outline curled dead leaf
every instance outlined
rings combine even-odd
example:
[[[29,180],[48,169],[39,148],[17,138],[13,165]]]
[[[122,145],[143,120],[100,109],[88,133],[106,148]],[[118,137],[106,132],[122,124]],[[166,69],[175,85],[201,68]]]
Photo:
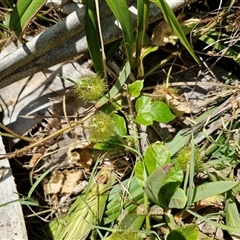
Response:
[[[174,97],[170,95],[166,95],[165,97],[165,101],[168,105],[173,111],[177,117],[180,117],[186,113],[189,114],[190,112],[190,108],[183,103],[178,100],[180,99],[174,98]]]
[[[160,46],[164,46],[168,43],[170,42],[169,39],[169,37],[173,32],[172,28],[169,26],[165,20],[163,20],[154,28],[153,33],[151,40],[154,45]]]
[[[56,171],[53,172],[49,181],[45,184],[44,185],[44,190],[45,194],[49,195],[50,194],[56,194],[60,192],[63,185],[64,178],[65,178],[61,171],[56,170]]]
[[[87,170],[89,170],[92,164],[93,160],[93,154],[91,154],[89,150],[93,147],[94,144],[87,141],[82,142],[80,141],[74,141],[74,143],[69,147],[68,152],[68,160],[69,164],[80,166]]]

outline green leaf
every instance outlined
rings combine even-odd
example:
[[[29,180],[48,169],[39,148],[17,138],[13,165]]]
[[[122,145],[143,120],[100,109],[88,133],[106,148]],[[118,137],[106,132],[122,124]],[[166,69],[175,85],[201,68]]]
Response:
[[[180,130],[174,137],[171,141],[166,143],[166,145],[170,151],[172,157],[174,155],[188,143],[190,136],[188,136],[192,133],[191,132],[190,130],[188,134],[184,133],[186,132],[186,129],[182,129],[184,130]]]
[[[171,151],[170,152],[171,156],[175,155],[177,152],[187,144],[191,136],[191,131],[188,131],[186,134],[186,129],[182,129],[184,130],[180,130],[171,141],[166,143],[167,148]],[[196,123],[198,123],[205,119],[212,114],[212,112],[216,110],[217,109],[213,108],[209,110],[208,110],[197,118],[195,119]]]
[[[141,227],[145,218],[145,215],[141,215],[132,213],[133,214],[127,214],[120,223],[119,225],[119,229],[130,230],[139,230]]]
[[[147,149],[143,161],[146,167],[148,175],[151,174],[154,169],[156,169],[156,167],[161,166],[165,164],[170,163],[170,154],[168,149],[161,143],[157,143],[150,145]]]
[[[100,45],[99,38],[99,34],[98,27],[95,20],[95,10],[94,1],[92,0],[88,0],[86,1],[85,14],[85,22],[86,28],[85,26],[86,35],[89,51],[96,73],[100,75],[102,78],[104,75],[104,71]]]
[[[171,110],[168,105],[160,101],[152,102],[150,97],[146,96],[142,96],[137,99],[135,106],[137,112],[136,121],[140,124],[146,125],[150,125],[152,124],[154,120],[163,123],[167,123],[175,118],[175,116],[171,111]]]
[[[224,193],[234,188],[238,185],[239,185],[239,182],[233,181],[220,181],[216,182],[212,182],[204,184],[201,185],[193,189],[193,197],[192,202],[196,202],[207,198],[213,196]]]
[[[140,71],[138,69],[138,76],[143,76],[143,67],[141,63],[140,62],[141,52],[143,48],[144,42],[144,38],[146,35],[146,29],[148,22],[149,4],[149,0],[137,0],[137,8],[138,12],[137,17],[137,22],[136,41],[136,57],[135,61],[134,66],[139,67]]]
[[[226,225],[229,226],[233,227],[240,230],[240,218],[238,208],[236,204],[233,196],[231,196],[228,202],[228,204],[226,204],[226,211],[225,209],[226,217]],[[229,234],[236,234],[236,233],[229,231]],[[239,233],[238,238],[240,235]]]
[[[163,13],[165,21],[166,21],[173,30],[174,32],[178,37],[183,45],[188,51],[190,53],[197,63],[201,63],[200,62],[198,58],[194,52],[183,31],[182,28],[179,23],[172,10],[169,6],[165,0],[149,0],[154,3],[160,8],[162,13]]]
[[[117,114],[113,114],[112,117],[113,120],[115,124],[115,132],[118,136],[122,137],[126,136],[127,132],[126,124],[125,119]]]
[[[143,87],[143,82],[145,81],[141,80],[138,80],[133,83],[131,84],[128,84],[127,89],[128,93],[133,97],[135,98],[139,97],[140,94]]]
[[[162,167],[157,167],[149,176],[146,182],[145,188],[144,189],[146,194],[151,201],[163,207],[166,207],[164,203],[164,202],[161,201],[161,196],[159,196],[160,192],[160,190],[165,180],[166,176],[166,174]]]
[[[126,50],[128,60],[130,63],[131,64],[132,57],[133,37],[133,30],[131,18],[127,3],[125,0],[123,1],[118,1],[106,0],[107,3],[113,13],[120,24],[123,32],[123,36]]]
[[[178,188],[173,194],[170,199],[168,206],[170,208],[183,209],[185,207],[187,200],[187,198],[184,191],[180,188]]]
[[[199,233],[198,226],[196,225],[183,225],[185,226],[175,229],[168,234],[167,239],[168,240],[198,240],[199,238]]]
[[[135,177],[136,177],[138,181],[141,186],[144,186],[144,181],[147,177],[147,173],[146,172],[144,163],[142,161],[138,161],[135,165]]]
[[[171,110],[168,105],[163,102],[157,101],[152,103],[150,112],[152,116],[153,120],[157,121],[161,123],[167,123],[171,121],[175,118],[175,116],[171,111]]]
[[[130,63],[127,61],[124,66],[121,72],[120,73],[118,78],[116,82],[112,88],[111,88],[109,92],[109,96],[110,98],[114,98],[118,92],[119,92],[129,75],[131,71]]]
[[[18,0],[17,3],[13,9],[13,11],[10,18],[9,27],[10,30],[15,32],[16,36],[21,40],[24,33],[24,31],[28,25],[35,16],[40,9],[45,4],[46,0],[39,0],[35,1],[29,0]],[[11,0],[7,3],[11,4]]]
[[[150,125],[154,122],[153,121],[151,114],[149,112],[151,111],[151,107],[152,101],[151,103],[151,98],[146,96],[142,96],[137,99],[135,106],[137,112],[136,121],[137,122],[140,124],[145,125]]]
[[[175,165],[169,170],[169,171],[167,175],[167,177],[164,184],[175,182],[180,182],[180,183],[182,182],[184,178],[184,174],[182,169],[179,169],[179,167]]]
[[[154,143],[147,148],[143,161],[138,161],[135,166],[135,175],[139,182],[141,186],[144,186],[144,180],[145,182],[147,178],[158,166],[162,166],[165,165],[170,162],[170,155],[169,151],[163,144],[159,143]]]
[[[178,168],[179,167],[173,166],[168,172],[165,180],[163,185],[161,189],[161,192],[164,194],[173,193],[179,187],[182,182],[184,178],[184,175],[183,170]]]
[[[27,199],[28,198],[30,199],[33,193],[36,189],[37,187],[43,180],[56,166],[52,166],[52,167],[45,171],[37,180],[32,186],[28,193]]]
[[[37,13],[39,14],[36,15],[36,18],[42,20],[56,24],[57,23],[59,22],[49,17],[47,17],[42,14]],[[74,82],[75,84],[75,81]]]
[[[114,232],[113,234],[106,238],[103,239],[106,240],[122,240],[120,239],[129,240],[139,240],[143,239],[139,236],[139,233],[132,231],[125,230],[125,231]]]
[[[143,97],[139,97],[136,102],[135,106],[136,110],[138,113],[145,112],[149,112],[149,111],[151,107],[151,98],[147,96],[141,96]]]
[[[113,187],[110,193],[109,200],[104,213],[105,217],[103,223],[104,221],[104,225],[112,222],[118,218],[123,211],[123,209],[128,211],[126,212],[130,212],[136,209],[139,204],[143,203],[143,189],[139,184],[135,176],[133,178],[122,181],[121,184],[118,184]],[[123,201],[123,196],[127,198],[129,200],[127,201]]]
[[[159,196],[161,196],[161,202],[162,206],[169,206],[170,202],[172,205],[178,200],[174,199],[178,197],[176,196],[172,199],[173,196],[178,193],[174,193],[181,190],[178,190],[178,189],[182,182],[184,177],[183,171],[174,165],[172,164],[168,164],[162,167],[166,175],[164,182],[160,190]],[[181,208],[180,206],[184,205],[185,207],[185,197],[181,198],[183,199],[182,204],[179,203],[179,208]],[[176,205],[175,208],[177,208]]]
[[[136,118],[136,122],[143,125],[148,126],[153,124],[153,120],[151,115],[149,113],[145,112],[146,113],[141,113],[137,114]]]

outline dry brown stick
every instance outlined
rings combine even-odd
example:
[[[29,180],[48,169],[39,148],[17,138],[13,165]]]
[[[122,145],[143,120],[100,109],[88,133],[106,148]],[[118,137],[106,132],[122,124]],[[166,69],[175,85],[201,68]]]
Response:
[[[0,160],[4,160],[4,159],[8,158],[8,159],[22,156],[26,154],[27,152],[35,147],[48,141],[53,138],[58,136],[64,132],[67,131],[72,128],[78,125],[82,125],[85,121],[94,115],[94,112],[91,112],[85,117],[77,121],[71,122],[70,125],[67,126],[61,129],[46,137],[27,146],[19,150],[17,150],[13,152],[8,153],[2,157],[0,157]]]
[[[240,89],[240,86],[238,85],[227,85],[222,83],[218,83],[204,82],[196,81],[194,82],[179,82],[169,83],[168,85],[172,87],[176,87],[193,86],[201,86],[218,87],[232,89],[236,89],[234,90]],[[142,90],[150,90],[155,88],[155,86],[150,86],[152,87],[146,87]]]

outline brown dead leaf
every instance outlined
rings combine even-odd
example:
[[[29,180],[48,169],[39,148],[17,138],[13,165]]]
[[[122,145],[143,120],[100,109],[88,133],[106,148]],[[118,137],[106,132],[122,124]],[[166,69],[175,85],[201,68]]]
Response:
[[[45,183],[44,184],[44,191],[46,195],[61,194],[61,195],[70,194],[74,192],[75,187],[79,184],[80,184],[80,180],[81,180],[83,176],[83,172],[80,170],[79,169],[75,170],[76,169],[69,170],[65,169],[64,171],[57,170],[53,172],[49,180]]]
[[[190,113],[190,109],[187,105],[182,102],[179,102],[181,101],[177,98],[174,98],[174,97],[170,95],[166,95],[165,97],[165,101],[168,105],[173,111],[177,117],[181,117],[182,116],[186,113],[188,114]]]
[[[65,176],[65,180],[61,190],[61,194],[68,194],[73,192],[75,188],[79,183],[83,176],[83,172],[79,170],[73,170],[75,169],[68,171],[70,170],[65,169],[63,172],[63,173]]]
[[[83,167],[84,169],[89,170],[92,164],[93,160],[93,154],[91,154],[89,150],[93,147],[93,143],[91,143],[87,141],[82,142],[80,141],[76,141],[69,147],[68,154],[68,160],[69,164],[71,164]]]
[[[153,34],[151,40],[154,45],[160,46],[164,46],[168,43],[170,43],[174,45],[177,43],[178,39],[178,38],[172,29],[167,23],[165,20],[162,20],[153,30]],[[199,23],[200,20],[196,18],[186,19],[188,20],[183,21],[183,19],[185,15],[182,13],[180,13],[177,17],[178,20],[181,26],[183,27],[185,34],[189,33],[197,23]]]
[[[162,20],[153,30],[153,34],[151,39],[153,44],[159,46],[164,46],[168,43],[170,43],[175,44],[178,39],[179,38],[175,35],[173,30],[172,29],[165,20]],[[185,14],[181,13],[177,16],[177,20],[178,18],[179,22],[182,22],[182,17],[183,19],[184,15]]]
[[[153,44],[159,46],[165,46],[168,42],[169,44],[169,37],[173,32],[172,28],[169,26],[165,20],[163,20],[154,28],[152,37],[151,39]]]
[[[63,185],[64,177],[65,179],[64,173],[63,175],[61,171],[60,171],[57,170],[53,172],[49,181],[45,184],[44,185],[44,192],[48,195],[52,194],[56,194],[60,192]]]

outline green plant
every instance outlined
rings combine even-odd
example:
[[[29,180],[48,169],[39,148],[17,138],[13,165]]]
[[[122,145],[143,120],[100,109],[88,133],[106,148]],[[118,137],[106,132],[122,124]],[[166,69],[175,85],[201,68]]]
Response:
[[[137,1],[137,28],[135,34],[132,26],[131,15],[126,1],[106,1],[121,26],[123,34],[123,42],[118,41],[109,46],[104,48],[101,30],[101,17],[95,9],[98,9],[97,1],[88,0],[86,4],[86,32],[89,49],[96,75],[83,77],[75,84],[75,93],[77,97],[93,103],[93,109],[97,110],[78,120],[70,123],[68,127],[58,132],[55,136],[84,123],[90,119],[86,128],[89,134],[89,141],[94,142],[94,150],[100,150],[104,154],[113,150],[126,151],[125,160],[131,170],[121,175],[112,165],[122,161],[121,157],[96,162],[91,174],[87,188],[77,197],[68,213],[55,219],[49,224],[52,236],[59,239],[72,238],[86,239],[90,237],[105,239],[137,239],[155,237],[159,239],[161,227],[165,227],[164,238],[169,240],[190,238],[196,240],[202,236],[194,219],[190,225],[185,220],[189,214],[222,229],[226,230],[231,234],[238,234],[240,222],[238,210],[238,204],[234,197],[240,194],[239,184],[233,177],[238,164],[239,146],[239,141],[233,133],[238,133],[238,110],[232,120],[228,120],[211,137],[206,128],[208,122],[213,124],[215,119],[221,115],[214,115],[216,108],[211,109],[194,119],[188,126],[191,130],[184,129],[175,134],[172,140],[165,144],[158,142],[149,145],[144,152],[139,145],[140,135],[139,126],[143,125],[149,127],[153,126],[154,122],[168,124],[174,120],[182,122],[180,118],[185,112],[179,113],[166,97],[178,98],[176,91],[169,87],[169,73],[166,85],[156,85],[154,91],[150,94],[145,91],[146,77],[152,70],[145,74],[143,59],[152,52],[157,50],[158,46],[152,46],[146,33],[149,5],[150,1],[154,3],[163,11],[165,20],[171,27],[182,44],[197,62],[199,61],[184,35],[194,29],[192,24],[180,25],[169,7],[164,0]],[[125,55],[122,69],[109,91],[106,86],[107,78],[106,58],[111,57],[112,52],[107,50],[112,48],[117,50],[119,46]],[[226,49],[225,53],[238,63],[237,46],[226,48],[223,39],[230,36],[210,28],[199,38],[210,46],[214,43],[214,48],[220,51]],[[216,210],[217,220],[213,221],[206,216],[199,215],[198,210],[203,206],[216,207],[218,202],[225,205],[224,209]],[[164,65],[171,59],[179,55],[179,50],[168,55],[157,67]],[[25,28],[25,23],[13,27],[20,38]],[[204,143],[195,141],[202,132],[204,136]],[[159,210],[158,215],[151,212],[153,207]],[[224,220],[227,225],[219,224],[220,220]],[[204,30],[202,24],[196,32]],[[30,15],[30,21],[37,8]],[[199,178],[203,171],[205,178]],[[203,122],[203,118],[208,119],[207,123]],[[104,162],[108,163],[110,167],[105,166]],[[33,190],[29,194],[30,199]],[[36,146],[35,142],[31,146]]]
[[[13,12],[11,14],[9,22],[9,29],[10,31],[14,31],[18,39],[21,40],[23,36],[24,32],[26,28],[35,16],[37,13],[46,2],[46,0],[30,1],[32,0],[21,0],[16,3],[18,4],[14,4],[13,1],[8,1],[2,0],[3,4],[8,7],[13,8]]]
[[[189,165],[191,154],[191,150],[190,146],[186,146],[179,150],[179,151],[174,159],[174,161],[176,165],[176,167],[178,167],[183,170],[186,170],[187,168],[188,163]],[[202,160],[201,156],[201,152],[200,149],[196,148],[194,149],[195,163],[195,170],[197,171],[199,168],[201,164]]]
[[[88,126],[88,130],[90,135],[90,140],[94,142],[105,142],[109,140],[114,134],[114,122],[111,116],[103,112],[98,112],[100,113],[96,113],[92,118]]]
[[[153,101],[152,102],[151,97],[146,96],[142,96],[137,99],[135,108],[137,113],[136,120],[139,124],[148,125],[152,125],[154,120],[155,121],[163,123],[167,123],[173,120],[175,117],[171,110],[167,104],[161,101]]]
[[[146,223],[149,216],[147,215],[149,207],[152,202],[162,207],[165,220],[170,230],[168,237],[168,239],[174,239],[175,236],[186,237],[191,232],[193,239],[197,240],[200,233],[196,224],[179,226],[175,222],[175,218],[172,211],[178,209],[181,211],[187,211],[195,215],[187,205],[187,197],[189,189],[184,190],[181,188],[184,178],[184,172],[172,164],[169,151],[160,142],[149,146],[144,157],[143,161],[138,161],[135,168],[135,177],[131,179],[123,181],[121,186],[115,186],[110,193],[109,198],[110,196],[109,202],[106,207],[104,222],[105,224],[121,218],[121,213],[123,210],[128,213],[126,216],[130,217],[133,213],[139,217],[140,225],[137,225],[133,228],[125,228],[129,231],[138,230],[141,228],[141,224],[144,224],[143,219],[145,219]],[[239,184],[234,181],[217,181],[202,184],[192,189],[193,193],[190,203],[191,204],[210,198],[234,189]],[[145,211],[144,215],[136,210],[139,205],[143,204]],[[213,222],[214,225],[219,226],[225,230],[225,226]],[[146,196],[149,200],[149,202],[144,200]],[[123,229],[119,224],[118,230]],[[230,227],[226,229],[234,230]],[[207,218],[203,219],[208,222]],[[211,201],[215,201],[213,197]]]
[[[51,222],[48,226],[49,226],[54,237],[54,239],[87,239],[90,232],[94,229],[94,225],[100,224],[104,211],[106,202],[108,197],[109,189],[115,181],[114,177],[110,170],[106,168],[102,168],[100,172],[91,178],[85,191],[76,199],[68,213],[61,219],[59,218]]]
[[[146,30],[148,18],[149,3],[152,2],[156,4],[161,10],[167,23],[169,24],[182,43],[190,53],[199,64],[199,60],[193,51],[189,43],[186,38],[184,33],[177,19],[165,0],[146,0],[144,1],[137,1],[138,14],[137,19],[137,26],[136,39],[134,39],[131,16],[126,1],[107,1],[107,3],[113,13],[120,24],[122,29],[123,34],[124,46],[126,53],[127,61],[129,61],[130,65],[138,69],[137,73],[138,72],[141,76],[143,72],[142,65],[142,59],[148,54],[152,51],[154,51],[157,49],[150,49],[144,52],[142,51],[146,35]],[[97,27],[96,19],[100,22],[100,18],[98,15],[97,19],[94,15],[94,6],[93,1],[88,0],[90,1],[86,1],[86,25],[87,23],[86,33],[89,45],[89,49],[93,62],[93,64],[97,73],[103,76],[105,75],[104,72],[106,62],[105,55],[100,53],[104,53],[104,49],[100,46],[100,42],[103,42],[101,36],[101,31],[100,27]],[[132,63],[133,52],[135,52],[135,61],[136,62]],[[96,41],[97,38],[100,41]]]
[[[87,102],[90,102],[99,100],[104,94],[106,90],[106,84],[104,79],[96,75],[97,76],[91,75],[93,76],[89,76],[81,77],[76,83],[74,87],[74,90],[78,98],[80,98]]]

